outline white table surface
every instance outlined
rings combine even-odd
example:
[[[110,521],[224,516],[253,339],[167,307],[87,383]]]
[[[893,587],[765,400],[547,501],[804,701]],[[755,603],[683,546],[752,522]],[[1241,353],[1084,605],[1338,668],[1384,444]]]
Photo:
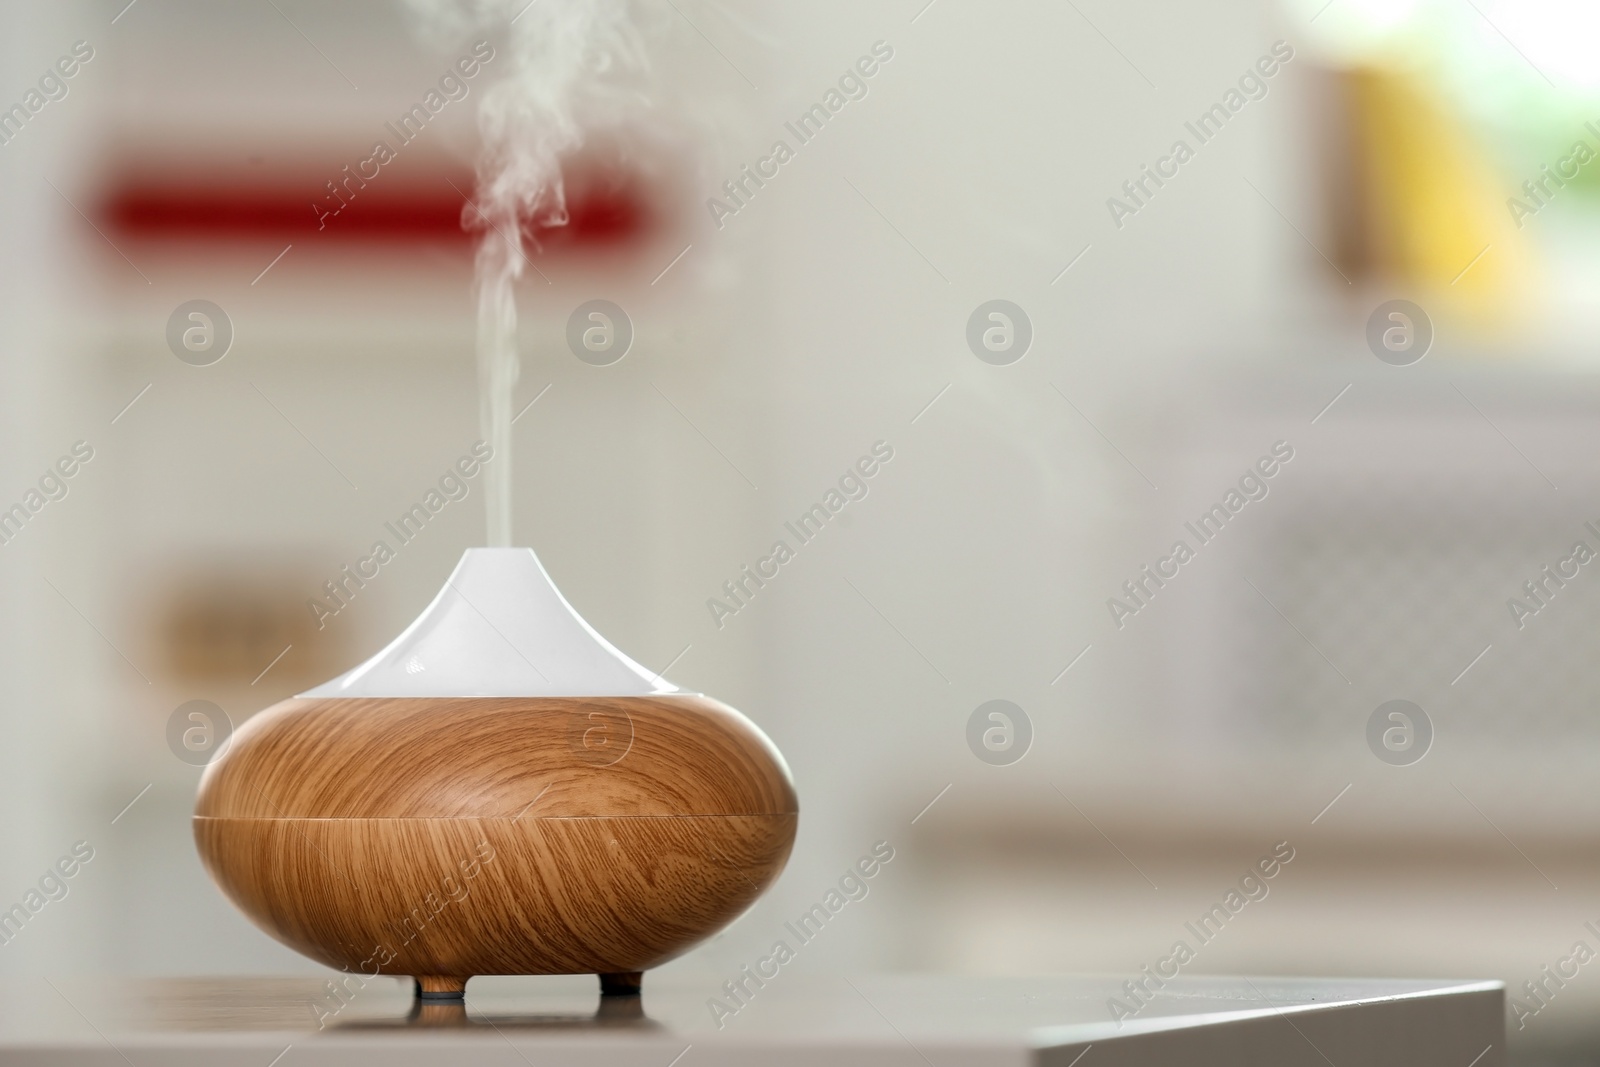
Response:
[[[513,1067],[718,1067],[731,1064],[941,1067],[1047,1064],[1053,1067],[1176,1064],[1192,1067],[1503,1067],[1505,994],[1497,981],[1178,977],[1121,1027],[1111,1020],[1107,998],[1121,995],[1122,976],[1061,975],[1035,978],[964,978],[920,975],[831,978],[779,973],[719,1030],[706,1003],[717,991],[709,980],[647,974],[643,998],[601,1001],[593,977],[474,979],[463,1007],[431,1007],[414,1019],[409,980],[373,979],[321,1030],[311,1003],[324,993],[321,981],[307,978],[9,979],[0,983],[0,1063],[10,1067],[77,1065],[132,1067],[362,1065],[486,1064]]]

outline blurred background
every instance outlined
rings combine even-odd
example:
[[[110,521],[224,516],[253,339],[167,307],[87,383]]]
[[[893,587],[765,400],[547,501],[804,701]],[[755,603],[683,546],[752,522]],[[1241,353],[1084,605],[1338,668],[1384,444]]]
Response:
[[[523,368],[515,399],[514,524],[579,611],[632,658],[750,714],[789,758],[805,811],[795,855],[777,888],[719,938],[670,966],[720,986],[880,840],[896,858],[794,966],[809,969],[1139,973],[1281,841],[1295,857],[1188,968],[1196,972],[1495,977],[1508,982],[1513,1063],[1600,1061],[1600,971],[1524,992],[1600,926],[1600,582],[1574,545],[1600,552],[1600,204],[1600,14],[1565,0],[1253,0],[759,5],[691,1],[640,10],[654,92],[565,161],[570,212],[517,284]],[[315,973],[229,907],[198,865],[188,823],[199,771],[168,748],[168,721],[189,700],[213,701],[235,722],[347,669],[384,645],[424,607],[485,528],[482,485],[444,510],[331,618],[308,606],[479,438],[471,232],[478,103],[508,68],[510,34],[450,33],[398,4],[7,3],[0,137],[0,509],[23,506],[1,545],[0,904],[10,906],[80,839],[96,857],[0,954],[0,973]],[[869,487],[732,617],[707,605],[880,440],[894,450]],[[484,36],[497,54],[364,184],[347,176]],[[568,317],[595,298],[621,306],[635,334],[624,359],[595,367],[568,347]],[[168,322],[192,300],[214,303],[232,337],[219,360],[180,359]],[[1205,544],[1189,529],[1276,446],[1293,455]],[[877,71],[802,145],[789,128],[881,42]],[[1376,708],[1410,700],[1432,724],[1395,750],[1367,740]],[[969,343],[969,321],[992,299],[1012,302],[1028,323],[997,350]],[[735,202],[723,188],[783,139],[794,157]],[[1010,742],[968,744],[975,708],[1011,701]],[[1195,553],[1159,586],[1144,575],[1182,539]]]

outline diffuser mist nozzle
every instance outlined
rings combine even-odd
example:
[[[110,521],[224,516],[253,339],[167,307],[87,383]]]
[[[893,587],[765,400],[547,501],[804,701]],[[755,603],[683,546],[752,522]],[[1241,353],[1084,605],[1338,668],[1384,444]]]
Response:
[[[366,662],[335,679],[299,695],[306,697],[383,697],[638,696],[679,692],[677,687],[628,658],[591,627],[561,595],[531,548],[468,548],[436,598],[394,641]]]

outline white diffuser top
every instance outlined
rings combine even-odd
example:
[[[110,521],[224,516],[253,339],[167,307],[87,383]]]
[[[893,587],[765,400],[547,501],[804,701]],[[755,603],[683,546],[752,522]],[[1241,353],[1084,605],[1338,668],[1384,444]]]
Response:
[[[625,656],[582,619],[557,589],[530,548],[468,548],[442,590],[418,618],[381,652],[342,676],[299,695],[309,697],[631,696],[678,692],[678,688]]]

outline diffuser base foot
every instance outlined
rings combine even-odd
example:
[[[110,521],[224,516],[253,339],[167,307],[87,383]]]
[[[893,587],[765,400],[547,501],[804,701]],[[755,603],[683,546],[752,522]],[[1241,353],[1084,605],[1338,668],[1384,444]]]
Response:
[[[641,991],[643,972],[599,974],[602,997],[625,996],[639,996]]]
[[[416,999],[427,1001],[442,1001],[463,1000],[467,978],[448,976],[417,976],[414,980],[414,991]]]

